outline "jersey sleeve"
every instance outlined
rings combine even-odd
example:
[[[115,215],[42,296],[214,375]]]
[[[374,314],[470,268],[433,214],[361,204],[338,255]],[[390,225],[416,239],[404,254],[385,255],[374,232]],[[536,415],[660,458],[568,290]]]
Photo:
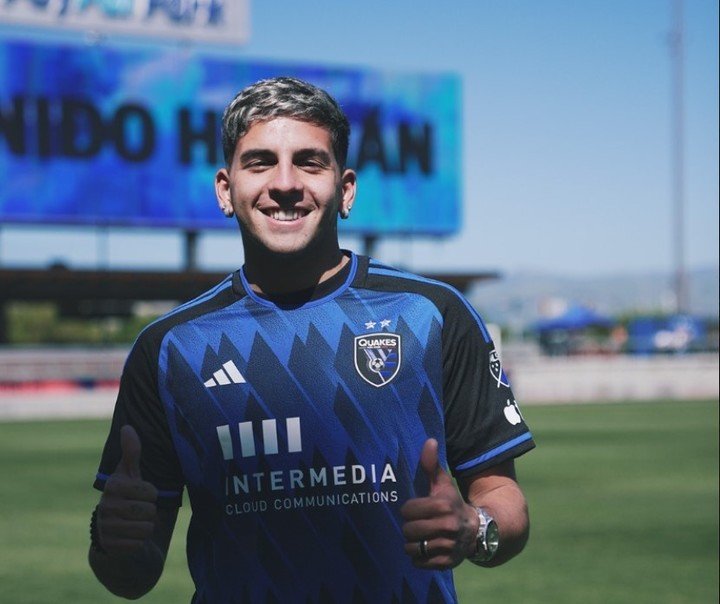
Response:
[[[94,487],[103,491],[107,479],[115,470],[121,457],[120,438],[120,429],[128,423],[138,432],[142,448],[140,466],[142,478],[155,486],[159,490],[158,506],[181,506],[184,482],[181,467],[174,448],[164,408],[158,393],[157,382],[157,356],[152,347],[141,335],[128,356],[123,372],[110,430],[103,451]]]
[[[458,294],[447,307],[443,329],[443,389],[448,460],[451,471],[457,476],[470,475],[518,456],[534,448],[535,444],[516,401],[492,340],[481,318],[464,298]]]

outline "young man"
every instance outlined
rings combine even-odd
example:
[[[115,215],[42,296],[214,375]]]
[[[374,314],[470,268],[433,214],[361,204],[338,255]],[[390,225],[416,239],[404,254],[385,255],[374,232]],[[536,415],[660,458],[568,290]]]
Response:
[[[356,197],[356,174],[345,167],[350,124],[333,99],[320,89],[293,78],[277,78],[250,85],[231,102],[223,115],[223,143],[226,166],[217,173],[215,186],[221,211],[239,220],[246,264],[211,291],[165,315],[142,332],[127,359],[112,425],[95,484],[103,492],[91,522],[90,564],[99,580],[113,593],[134,599],[149,591],[160,577],[184,488],[193,507],[187,546],[189,568],[196,588],[194,603],[269,602],[455,602],[451,569],[466,559],[485,566],[499,565],[521,551],[529,535],[526,501],[515,479],[513,459],[534,446],[484,324],[468,303],[452,287],[388,267],[339,248],[336,218],[348,218]],[[459,492],[446,468],[456,476]]]

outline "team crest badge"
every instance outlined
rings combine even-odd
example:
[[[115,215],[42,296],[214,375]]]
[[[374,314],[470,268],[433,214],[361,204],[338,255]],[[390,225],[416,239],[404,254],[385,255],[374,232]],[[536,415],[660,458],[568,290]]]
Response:
[[[493,378],[496,381],[498,389],[501,385],[509,387],[509,381],[502,367],[501,360],[499,354],[494,347],[490,352],[489,360],[490,372]]]
[[[365,381],[376,387],[385,386],[395,378],[400,368],[402,352],[400,335],[392,333],[382,332],[362,335],[354,338],[354,361],[357,372]]]

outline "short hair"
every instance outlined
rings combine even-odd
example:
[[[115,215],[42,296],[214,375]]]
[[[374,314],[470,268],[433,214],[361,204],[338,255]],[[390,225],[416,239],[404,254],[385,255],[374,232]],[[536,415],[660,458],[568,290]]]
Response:
[[[341,169],[344,169],[347,159],[350,131],[349,121],[337,102],[325,91],[307,82],[291,77],[278,77],[259,81],[241,90],[227,106],[222,116],[222,142],[224,158],[227,166],[231,163],[239,139],[244,136],[253,124],[260,121],[267,121],[277,117],[287,117],[311,123],[324,128],[329,132],[335,157]]]

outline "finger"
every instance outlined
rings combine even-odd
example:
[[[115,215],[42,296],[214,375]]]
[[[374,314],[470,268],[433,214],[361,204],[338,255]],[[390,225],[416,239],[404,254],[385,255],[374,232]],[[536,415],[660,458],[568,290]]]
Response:
[[[109,500],[116,498],[123,500],[134,500],[152,502],[157,501],[158,492],[156,487],[149,482],[131,478],[122,474],[114,473],[108,480],[105,486],[103,494],[104,499]]]
[[[421,452],[420,461],[420,465],[430,481],[431,489],[434,484],[441,469],[440,467],[438,455],[438,443],[436,439],[430,438],[425,441]]]
[[[425,497],[409,500],[403,505],[400,511],[401,516],[405,523],[411,523],[417,521],[431,521],[447,516],[449,505],[446,499],[438,497]]]
[[[154,503],[134,500],[119,500],[109,502],[101,509],[101,517],[110,519],[115,518],[130,521],[154,521],[157,514],[157,510]]]
[[[154,531],[155,523],[148,521],[131,521],[109,518],[102,522],[102,531],[103,543],[116,540],[138,540],[142,541],[152,536]]]
[[[405,543],[404,548],[405,553],[412,558],[414,558],[424,562],[430,558],[432,554],[431,549],[431,541],[426,539],[419,539],[414,541]]]
[[[407,543],[403,546],[406,554],[411,560],[414,566],[424,569],[431,569],[444,570],[453,568],[465,558],[462,557],[458,558],[454,553],[454,542],[451,540],[440,538],[434,539],[426,539],[424,549],[420,546],[421,540]]]
[[[141,445],[139,437],[133,426],[126,425],[121,428],[120,434],[122,455],[116,471],[136,479],[141,479],[140,465],[141,449]]]
[[[415,558],[423,562],[430,560],[436,552],[435,541],[431,539],[418,539],[404,544],[404,550],[406,554],[412,558]]]
[[[403,536],[409,541],[417,540],[422,537],[427,538],[430,536],[455,538],[461,533],[462,523],[456,516],[446,515],[442,516],[421,518],[405,522],[402,527]]]
[[[434,520],[414,520],[416,521],[406,522],[402,527],[402,533],[407,542],[416,542],[431,535],[438,533],[437,524]]]
[[[142,550],[147,540],[145,539],[131,539],[117,538],[107,539],[103,538],[103,549],[110,554],[130,554]]]
[[[448,487],[448,485],[452,486],[452,481],[448,473],[440,465],[438,449],[439,447],[438,442],[434,437],[426,440],[421,451],[420,464],[428,479],[430,484],[430,490],[429,495],[432,497]]]

